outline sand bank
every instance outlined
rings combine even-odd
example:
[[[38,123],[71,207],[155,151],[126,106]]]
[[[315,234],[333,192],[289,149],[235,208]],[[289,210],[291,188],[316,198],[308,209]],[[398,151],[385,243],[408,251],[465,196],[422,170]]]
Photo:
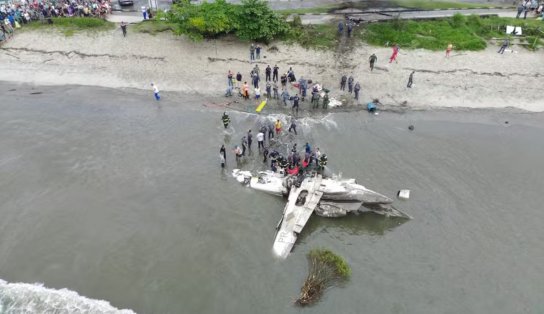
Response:
[[[342,74],[353,75],[362,87],[360,104],[376,98],[386,105],[401,105],[413,108],[446,107],[494,108],[513,107],[531,111],[544,111],[544,100],[536,89],[541,88],[544,69],[544,51],[532,52],[516,47],[502,55],[493,47],[481,52],[453,52],[451,58],[445,59],[444,53],[419,50],[401,50],[397,63],[388,64],[390,48],[379,48],[360,44],[354,39],[346,41],[347,48],[330,51],[307,50],[298,46],[274,43],[264,49],[259,64],[262,74],[267,64],[278,64],[281,73],[292,67],[298,78],[302,76],[320,83],[332,90],[332,97],[354,103],[350,94],[338,90],[339,81]],[[164,33],[154,36],[129,32],[127,37],[123,38],[119,30],[94,34],[80,34],[70,37],[54,32],[34,31],[22,32],[0,49],[0,80],[5,81],[31,83],[41,85],[57,85],[74,84],[120,88],[150,89],[150,82],[156,82],[162,90],[190,93],[212,98],[223,95],[226,86],[226,74],[229,69],[235,72],[240,71],[244,80],[249,80],[249,73],[253,65],[249,63],[249,53],[247,44],[231,40],[215,40],[195,43],[183,38]],[[379,56],[375,71],[370,72],[367,59],[372,52]],[[415,71],[413,88],[409,89],[406,85],[410,71]],[[277,51],[267,49],[273,46],[278,47]]]

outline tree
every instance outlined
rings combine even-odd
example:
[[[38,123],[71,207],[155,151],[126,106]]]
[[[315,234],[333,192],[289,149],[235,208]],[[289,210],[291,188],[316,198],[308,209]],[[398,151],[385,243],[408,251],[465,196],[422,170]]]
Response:
[[[289,25],[278,15],[268,7],[267,3],[261,0],[242,0],[242,5],[237,8],[237,23],[238,28],[236,34],[239,38],[247,40],[270,41],[277,37],[285,34],[289,29]]]

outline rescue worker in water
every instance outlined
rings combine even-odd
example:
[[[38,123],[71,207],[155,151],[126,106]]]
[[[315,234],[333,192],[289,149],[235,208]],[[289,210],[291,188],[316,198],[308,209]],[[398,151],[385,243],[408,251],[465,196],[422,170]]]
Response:
[[[230,122],[230,118],[226,112],[225,111],[222,117],[222,121],[225,129],[227,129],[228,126]]]

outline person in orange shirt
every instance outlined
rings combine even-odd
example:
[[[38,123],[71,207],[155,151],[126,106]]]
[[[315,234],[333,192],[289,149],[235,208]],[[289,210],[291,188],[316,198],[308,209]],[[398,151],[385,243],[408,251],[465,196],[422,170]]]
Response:
[[[244,98],[247,99],[249,99],[249,87],[247,83],[248,82],[244,82],[243,89],[243,93],[242,93]]]

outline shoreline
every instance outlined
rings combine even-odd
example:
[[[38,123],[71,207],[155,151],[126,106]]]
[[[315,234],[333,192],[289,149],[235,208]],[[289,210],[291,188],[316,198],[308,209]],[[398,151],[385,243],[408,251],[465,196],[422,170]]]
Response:
[[[121,88],[114,88],[101,86],[72,84],[64,85],[37,85],[33,83],[0,81],[0,86],[4,87],[1,91],[7,96],[25,97],[29,95],[46,95],[52,92],[73,91],[79,89],[86,89],[90,91],[103,91],[135,96],[140,96],[153,104],[158,104],[157,108],[170,107],[185,107],[185,109],[221,112],[225,110],[237,112],[244,114],[252,114],[257,116],[276,115],[291,116],[291,108],[280,106],[274,103],[267,105],[261,113],[256,113],[253,106],[249,106],[249,111],[247,104],[243,103],[241,98],[228,98],[220,96],[209,96],[192,94],[178,91],[169,91],[161,92],[161,103],[156,103],[151,92],[143,89],[125,87]],[[387,105],[381,105],[379,112],[401,115],[411,113],[427,112],[438,113],[464,113],[469,112],[479,114],[500,114],[529,115],[537,117],[544,116],[544,111],[537,112],[526,110],[512,106],[506,107],[450,107],[438,106],[418,107]],[[350,106],[314,110],[307,108],[300,108],[299,119],[307,118],[318,119],[325,117],[330,114],[366,111],[366,107],[362,105]],[[189,107],[184,103],[190,103],[195,105]]]
[[[387,64],[391,49],[365,45],[352,38],[345,39],[344,46],[334,51],[307,50],[296,45],[274,43],[264,48],[262,59],[258,61],[262,77],[267,64],[278,64],[281,74],[292,66],[298,81],[301,76],[319,83],[331,90],[331,98],[345,101],[348,110],[359,110],[353,103],[353,95],[337,90],[341,74],[352,75],[362,86],[359,104],[363,106],[372,99],[379,99],[385,109],[420,110],[439,108],[504,108],[511,107],[533,112],[544,112],[544,102],[533,89],[539,89],[543,75],[537,70],[544,68],[544,51],[530,52],[521,48],[513,53],[498,54],[493,46],[481,52],[454,52],[448,60],[442,53],[422,50],[401,50],[398,63]],[[27,31],[20,33],[0,49],[0,81],[26,83],[37,85],[77,85],[148,90],[150,82],[155,82],[163,92],[177,92],[202,97],[204,102],[242,100],[236,96],[229,98],[222,97],[226,88],[226,73],[230,70],[241,73],[245,82],[253,65],[248,61],[247,44],[228,39],[205,41],[196,43],[170,34],[149,35],[130,32],[124,39],[118,29],[99,33],[81,33],[68,38],[57,32]],[[371,73],[368,67],[368,56],[374,52],[379,58],[375,70]],[[410,71],[415,71],[413,89],[405,88]],[[244,102],[243,107],[255,105],[255,100]],[[311,105],[307,101],[300,106],[306,108]],[[295,89],[290,87],[289,94],[294,95]],[[264,95],[264,86],[261,80],[261,91]],[[277,52],[267,49],[277,47]]]

